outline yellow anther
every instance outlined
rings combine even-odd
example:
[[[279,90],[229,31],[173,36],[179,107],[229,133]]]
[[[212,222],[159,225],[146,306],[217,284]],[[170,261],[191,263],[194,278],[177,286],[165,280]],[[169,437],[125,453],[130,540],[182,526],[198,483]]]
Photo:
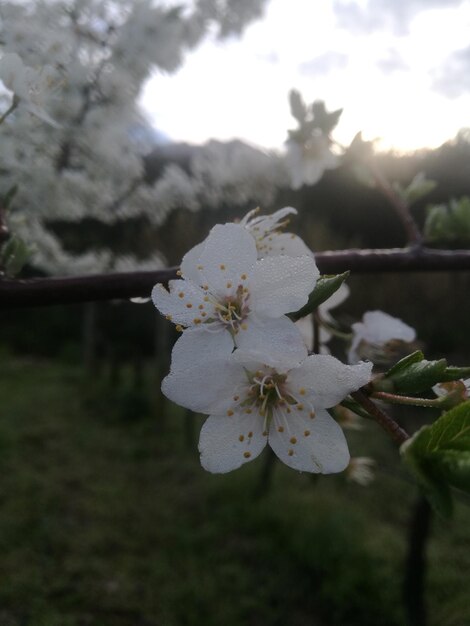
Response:
[[[262,435],[266,437],[267,435],[268,437],[268,431],[264,430],[266,431],[263,431]]]
[[[176,331],[181,332],[183,332],[184,329],[183,328],[181,325],[176,325]]]
[[[309,430],[305,430],[304,432],[304,436],[307,437],[310,435],[310,431]]]
[[[177,276],[182,276],[182,272],[181,270],[177,270],[176,273]]]
[[[296,437],[292,437],[291,436],[290,441],[292,444],[296,444],[297,442],[297,441]]]
[[[247,451],[245,451],[243,456],[246,458],[250,458],[251,457],[251,453]]]
[[[206,302],[209,302],[209,298],[210,297],[206,296],[202,299]]]
[[[245,438],[244,435],[241,434],[239,437],[239,441],[242,442],[243,442]]]
[[[236,401],[240,400],[239,399],[239,397],[240,396],[237,395],[233,396],[233,400]]]
[[[202,320],[198,318],[194,318],[193,321],[193,323],[197,324],[196,325],[201,323],[202,321]]]
[[[242,273],[240,277],[241,279],[242,280],[246,280],[247,278],[247,274],[243,273],[243,275]]]
[[[278,432],[282,433],[284,432],[284,428],[283,426],[279,426],[277,430],[278,430]]]
[[[229,416],[229,417],[234,415],[234,411],[230,409],[228,410],[227,411],[227,416]]]
[[[201,317],[206,317],[207,315],[207,313],[206,312],[202,312],[201,315]]]
[[[172,316],[170,315],[166,315],[165,318],[170,321],[172,321]]]
[[[209,290],[209,286],[206,284],[201,286],[204,291],[208,291]]]
[[[180,297],[178,298],[184,298],[184,294],[185,296],[184,292],[179,292],[178,296]]]
[[[200,270],[204,269],[203,268],[203,265],[199,265],[201,264],[197,265],[197,269]]]
[[[288,451],[288,455],[291,456],[293,456],[294,452],[292,449],[289,449]]]
[[[189,310],[191,308],[193,307],[192,303],[187,303],[186,306]]]
[[[299,390],[299,394],[302,395],[302,396],[306,394],[306,392],[305,388],[300,388]]]
[[[288,407],[286,407],[286,412],[290,414],[291,413],[291,409]]]
[[[316,412],[312,411],[309,413],[309,417],[312,419],[316,418],[315,417],[315,413]]]
[[[250,414],[252,413],[252,409],[251,408],[247,408],[246,410],[245,408],[245,412],[246,414]]]
[[[249,433],[248,431],[248,436],[249,438],[253,437],[253,433],[251,430]]]
[[[232,287],[232,283],[231,282],[227,282],[226,284],[226,288],[229,289]]]
[[[226,269],[226,266],[224,264],[220,264],[219,267],[221,271],[222,269],[222,271]]]
[[[300,404],[297,404],[296,408],[300,411],[302,411],[304,409],[304,405],[299,403]]]
[[[198,307],[200,310],[204,309],[204,305],[203,304],[199,304],[201,305],[198,305]]]

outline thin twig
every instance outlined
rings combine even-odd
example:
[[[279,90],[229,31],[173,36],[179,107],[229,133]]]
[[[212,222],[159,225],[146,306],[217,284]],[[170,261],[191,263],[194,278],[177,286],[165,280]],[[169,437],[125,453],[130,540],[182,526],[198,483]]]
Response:
[[[398,195],[385,177],[373,162],[369,160],[368,166],[373,177],[378,190],[387,198],[403,224],[407,237],[408,243],[419,247],[422,243],[422,235],[410,211],[408,204]]]
[[[382,400],[391,404],[426,407],[436,407],[438,408],[446,405],[447,401],[447,395],[432,399],[397,395],[386,392],[377,391],[373,393],[371,397],[378,400]]]
[[[378,407],[362,390],[359,390],[350,394],[355,401],[359,403],[382,428],[387,431],[394,440],[400,445],[409,438],[408,433],[392,418]]]
[[[19,99],[15,94],[12,101],[12,102],[10,106],[0,117],[0,124],[2,124],[6,119],[17,107],[19,103]]]

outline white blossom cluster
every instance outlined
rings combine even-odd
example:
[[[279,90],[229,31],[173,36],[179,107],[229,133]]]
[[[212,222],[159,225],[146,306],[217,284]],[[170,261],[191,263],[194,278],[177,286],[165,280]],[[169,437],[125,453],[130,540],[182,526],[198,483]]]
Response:
[[[199,0],[183,8],[174,4],[147,0],[103,2],[96,0],[52,0],[38,3],[3,2],[0,14],[0,78],[5,90],[0,96],[0,116],[15,101],[17,106],[0,127],[0,198],[15,184],[19,189],[11,205],[10,229],[35,247],[33,262],[43,270],[56,273],[110,269],[120,263],[110,251],[90,252],[78,257],[67,252],[48,224],[55,220],[74,222],[89,218],[108,223],[143,215],[153,223],[160,223],[174,207],[198,208],[234,194],[234,202],[246,201],[247,196],[265,200],[275,178],[268,158],[255,168],[253,154],[239,153],[220,158],[220,151],[209,145],[194,162],[195,175],[189,177],[176,166],[168,167],[156,184],[147,184],[141,142],[133,139],[133,129],[147,125],[136,104],[141,88],[153,71],[173,72],[182,64],[185,55],[209,32],[223,36],[239,33],[248,22],[260,16],[264,0]]]
[[[153,288],[152,297],[155,306],[183,332],[173,348],[170,373],[162,382],[162,391],[173,401],[194,411],[210,414],[200,434],[199,447],[203,468],[215,473],[228,472],[257,457],[268,443],[282,461],[296,470],[317,473],[332,473],[345,470],[350,458],[343,431],[327,410],[369,381],[373,364],[345,365],[331,355],[309,355],[300,331],[286,314],[297,311],[305,305],[319,275],[313,255],[299,237],[282,231],[286,216],[296,211],[286,207],[270,216],[258,216],[251,211],[239,224],[216,225],[205,240],[189,251],[182,260],[180,278],[169,282],[168,290],[160,283]]]

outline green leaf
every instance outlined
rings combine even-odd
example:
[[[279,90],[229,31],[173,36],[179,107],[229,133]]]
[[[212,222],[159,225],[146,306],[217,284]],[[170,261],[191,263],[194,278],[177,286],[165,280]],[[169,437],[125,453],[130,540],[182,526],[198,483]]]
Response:
[[[398,361],[392,368],[390,368],[384,376],[391,377],[396,374],[398,374],[406,370],[406,368],[410,365],[424,360],[424,354],[420,351],[416,351]]]
[[[424,172],[420,172],[415,176],[407,187],[403,189],[397,182],[392,185],[402,198],[409,206],[429,193],[436,187],[437,183],[434,181],[426,178]]]
[[[400,393],[418,393],[429,389],[436,384],[444,379],[447,363],[445,359],[430,361],[423,358],[418,359],[419,352],[404,358],[410,360],[406,363],[400,362],[391,370],[385,374],[384,379],[392,382],[394,391]],[[402,363],[400,367],[396,367]]]
[[[399,393],[417,393],[431,389],[434,385],[438,383],[455,381],[470,376],[470,368],[466,367],[456,367],[448,366],[445,359],[430,361],[426,360],[421,351],[416,351],[402,359],[386,372],[382,378],[377,379],[374,383],[374,388],[377,390],[398,392]]]
[[[314,290],[310,294],[307,304],[298,311],[289,315],[292,320],[296,321],[308,315],[317,309],[319,305],[320,305],[327,300],[339,289],[350,273],[348,270],[347,272],[337,275],[327,275],[321,276],[318,280]]]
[[[441,241],[467,244],[470,239],[470,198],[465,196],[458,200],[456,199],[451,199],[448,205],[443,204],[431,206],[427,208],[427,214],[424,229],[424,233],[426,240],[432,242]]]
[[[3,247],[1,252],[0,259],[1,264],[3,267],[7,276],[13,277],[19,273],[31,255],[32,249],[22,240],[16,236],[12,236]]]
[[[311,110],[313,117],[314,127],[320,129],[325,135],[329,135],[336,126],[343,111],[343,109],[339,109],[331,112],[327,112],[325,104],[322,100],[316,100],[311,106]]]
[[[307,115],[307,108],[299,91],[292,89],[289,94],[289,98],[291,113],[292,115],[299,123],[301,125],[305,122]]]
[[[467,378],[470,377],[470,367],[458,367],[448,366],[444,373],[444,378],[440,382],[449,382]]]
[[[443,414],[432,425],[423,427],[401,446],[401,452],[405,461],[423,488],[435,509],[444,516],[450,516],[452,509],[450,486],[470,493],[470,400]]]

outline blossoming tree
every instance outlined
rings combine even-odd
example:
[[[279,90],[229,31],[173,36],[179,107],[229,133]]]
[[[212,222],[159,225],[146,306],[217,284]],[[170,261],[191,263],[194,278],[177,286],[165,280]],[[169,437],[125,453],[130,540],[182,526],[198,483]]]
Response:
[[[341,111],[329,113],[320,102],[307,107],[298,93],[291,93],[291,109],[300,127],[289,134],[286,179],[294,188],[317,182],[325,170],[336,166],[340,158],[352,161],[388,197],[407,234],[409,249],[398,251],[350,251],[315,255],[298,236],[283,231],[294,209],[287,207],[269,216],[251,211],[237,223],[217,224],[204,240],[186,253],[178,270],[71,279],[16,282],[1,276],[0,301],[4,307],[52,302],[93,300],[101,288],[100,299],[151,295],[156,308],[183,333],[173,347],[170,371],[161,384],[164,394],[179,405],[209,415],[200,433],[199,448],[203,467],[213,473],[227,473],[256,458],[267,445],[289,468],[323,475],[346,470],[364,484],[370,479],[370,459],[351,459],[342,426],[344,411],[377,422],[398,445],[406,464],[434,508],[442,515],[451,514],[453,489],[470,493],[470,402],[468,394],[470,367],[450,367],[445,359],[427,360],[415,344],[416,330],[380,311],[367,311],[349,334],[337,324],[330,310],[349,295],[345,283],[349,269],[401,262],[401,268],[470,267],[470,254],[425,250],[422,235],[409,209],[413,200],[431,188],[425,178],[414,179],[406,189],[395,189],[376,168],[368,147],[358,136],[348,150],[334,152],[331,134]],[[85,216],[108,222],[149,211],[150,200],[163,202],[151,219],[158,220],[173,203],[164,204],[158,185],[149,192],[139,151],[129,143],[129,129],[138,118],[134,100],[152,65],[171,71],[180,63],[183,50],[194,45],[203,36],[211,15],[224,34],[240,27],[257,12],[261,3],[233,4],[205,3],[197,3],[189,17],[177,9],[161,9],[147,2],[102,4],[89,0],[78,0],[72,6],[58,2],[34,6],[7,4],[2,11],[5,53],[0,62],[0,78],[14,94],[0,121],[5,132],[1,155],[4,205],[12,209],[11,225],[20,238],[1,247],[3,267],[15,269],[26,253],[20,242],[34,238],[37,264],[50,271],[59,265],[63,271],[88,267],[120,267],[109,256],[69,258],[56,238],[46,230],[50,217],[78,220]],[[383,404],[442,409],[442,415],[412,435],[388,413]],[[345,340],[349,364],[325,352],[332,335]],[[44,21],[43,40],[31,46],[29,16]],[[298,324],[307,319],[313,334],[306,337]],[[188,182],[188,199],[204,177]],[[181,173],[173,171],[179,191],[185,187]],[[44,128],[58,139],[48,144],[44,139]]]

